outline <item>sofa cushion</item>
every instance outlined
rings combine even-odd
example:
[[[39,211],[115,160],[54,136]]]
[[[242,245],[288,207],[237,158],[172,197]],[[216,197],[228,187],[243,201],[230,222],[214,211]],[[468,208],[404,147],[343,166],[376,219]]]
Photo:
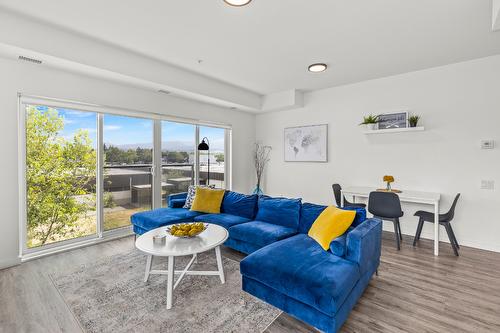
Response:
[[[330,243],[330,247],[329,248],[332,253],[337,256],[341,257],[345,257],[346,252],[346,248],[347,232],[342,235],[336,238]]]
[[[219,214],[221,209],[222,201],[226,190],[218,189],[213,189],[209,188],[197,187],[195,193],[195,197],[190,210],[211,214]]]
[[[187,197],[187,192],[183,192],[181,193],[177,193],[168,195],[167,200],[169,209],[170,208],[183,208],[184,205]]]
[[[216,224],[225,228],[225,229],[229,229],[231,226],[243,223],[249,222],[250,219],[234,215],[226,214],[223,213],[219,214],[211,214],[201,215],[194,218],[195,222],[203,222]]]
[[[307,233],[312,225],[316,219],[327,206],[309,203],[303,203],[301,206],[299,225],[298,229],[300,233]],[[355,218],[352,224],[353,227],[356,227],[364,221],[366,220],[366,209],[358,207],[345,207],[341,209],[348,210],[355,210],[356,214]]]
[[[230,237],[236,239],[261,246],[265,246],[272,243],[294,235],[297,233],[295,229],[261,221],[253,221],[233,226],[229,230]]]
[[[221,212],[233,215],[235,215],[250,219],[254,219],[257,204],[258,196],[256,195],[247,195],[231,191],[226,191],[223,200],[221,208]]]
[[[265,196],[260,196],[258,202],[258,211],[255,220],[262,221],[294,229],[298,229],[301,203],[301,199],[275,198]]]
[[[312,307],[330,316],[336,313],[359,279],[360,273],[358,265],[354,263],[323,250],[319,244],[311,238],[304,234],[299,234],[259,249],[243,259],[240,264],[241,275],[255,280],[288,296]]]
[[[305,233],[307,234],[312,225],[317,218],[321,213],[327,206],[314,204],[310,203],[303,203],[301,206],[300,217],[298,231],[301,233]]]
[[[348,210],[352,210],[356,211],[356,215],[352,225],[353,228],[357,227],[359,225],[367,219],[366,215],[366,209],[362,207],[357,207],[347,206],[349,207],[344,207],[341,209]]]
[[[325,251],[329,250],[330,244],[334,239],[344,234],[350,226],[355,218],[356,212],[354,211],[340,209],[335,206],[329,206],[320,214],[311,227],[308,233],[308,235],[320,244]]]
[[[201,215],[202,213],[188,210],[190,209],[180,208],[160,208],[154,210],[136,213],[131,216],[131,223],[139,227],[144,230],[151,230],[163,226],[182,222],[186,222],[193,221],[194,217]]]
[[[190,185],[186,193],[186,197],[185,202],[183,208],[190,209],[194,201],[196,193],[196,189],[200,187],[205,188],[209,188],[214,189],[215,187],[215,185]]]

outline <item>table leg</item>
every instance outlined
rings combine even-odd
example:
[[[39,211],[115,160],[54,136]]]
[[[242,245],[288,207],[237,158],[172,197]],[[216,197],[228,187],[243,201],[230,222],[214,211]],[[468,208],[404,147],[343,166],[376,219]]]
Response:
[[[223,268],[222,259],[221,255],[220,246],[217,246],[215,249],[217,262],[218,270],[220,279],[222,284],[226,283],[225,282],[225,277]]]
[[[434,255],[437,256],[439,255],[439,202],[436,202],[434,206],[434,217],[435,215],[434,224]]]
[[[144,282],[147,282],[150,274],[152,263],[152,255],[148,255],[147,258],[146,268],[145,271]]]
[[[172,307],[173,290],[174,272],[174,267],[175,257],[173,256],[169,256],[168,259],[168,264],[167,285],[167,309],[171,309]]]

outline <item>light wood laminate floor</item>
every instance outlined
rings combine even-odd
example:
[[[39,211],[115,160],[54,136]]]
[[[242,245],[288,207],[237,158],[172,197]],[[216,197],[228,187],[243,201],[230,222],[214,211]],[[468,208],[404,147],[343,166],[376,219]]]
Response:
[[[432,242],[424,239],[415,249],[411,245],[412,238],[405,237],[401,251],[396,251],[392,233],[384,233],[383,249],[379,276],[372,279],[369,286],[344,325],[341,332],[500,332],[500,254],[470,248],[462,247],[458,258],[454,256],[449,244],[441,242],[439,258],[432,255]],[[81,332],[80,327],[48,277],[49,273],[69,271],[74,267],[93,261],[97,258],[127,252],[133,247],[133,236],[31,261],[18,266],[0,271],[0,332],[51,332]],[[267,328],[266,333],[296,332],[316,332],[313,328],[283,313]],[[223,255],[238,260],[244,258],[242,254],[224,247]]]

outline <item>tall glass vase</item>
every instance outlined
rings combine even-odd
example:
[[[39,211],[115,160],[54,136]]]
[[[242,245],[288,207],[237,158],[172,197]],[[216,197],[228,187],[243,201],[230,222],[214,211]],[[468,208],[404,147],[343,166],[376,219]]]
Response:
[[[265,194],[264,193],[261,187],[259,186],[261,185],[256,185],[255,190],[254,188],[253,194],[261,195]]]

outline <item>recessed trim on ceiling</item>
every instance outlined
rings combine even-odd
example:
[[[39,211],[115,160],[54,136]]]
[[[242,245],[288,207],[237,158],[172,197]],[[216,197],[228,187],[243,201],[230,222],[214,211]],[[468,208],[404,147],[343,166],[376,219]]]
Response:
[[[249,4],[252,0],[223,0],[225,3],[231,6],[237,7],[241,7]]]
[[[328,67],[325,63],[315,63],[308,66],[308,71],[310,72],[317,73],[325,71]]]

